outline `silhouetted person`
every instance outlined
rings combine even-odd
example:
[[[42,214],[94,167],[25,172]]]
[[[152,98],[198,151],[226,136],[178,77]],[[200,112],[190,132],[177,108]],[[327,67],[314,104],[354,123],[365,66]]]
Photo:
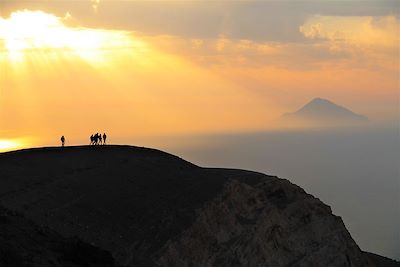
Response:
[[[65,143],[65,138],[63,135],[61,138],[62,147],[64,147]]]
[[[102,137],[100,133],[98,137],[99,137],[99,143],[101,146],[102,142]]]
[[[99,135],[97,132],[95,135],[95,142],[97,146],[99,142]]]
[[[97,134],[94,134],[93,137],[93,145],[96,145],[97,143]]]
[[[94,143],[94,138],[93,133],[90,137],[90,145],[93,145]]]
[[[107,136],[104,132],[103,137],[103,144],[105,145],[106,144],[106,140]]]

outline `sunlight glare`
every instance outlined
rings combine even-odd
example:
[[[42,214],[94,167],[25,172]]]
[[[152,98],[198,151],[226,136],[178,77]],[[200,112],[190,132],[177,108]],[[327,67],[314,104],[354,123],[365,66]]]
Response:
[[[144,49],[144,43],[131,37],[127,32],[97,29],[92,29],[80,27],[69,27],[64,24],[68,17],[62,18],[56,16],[42,11],[34,11],[24,10],[11,13],[10,18],[4,18],[0,17],[0,50],[7,53],[10,59],[14,61],[19,61],[23,60],[26,53],[33,52],[52,52],[56,51],[72,53],[87,61],[103,61],[106,50],[128,48],[133,50],[138,49]]]
[[[14,150],[22,147],[22,143],[16,140],[0,139],[0,152],[2,152]]]

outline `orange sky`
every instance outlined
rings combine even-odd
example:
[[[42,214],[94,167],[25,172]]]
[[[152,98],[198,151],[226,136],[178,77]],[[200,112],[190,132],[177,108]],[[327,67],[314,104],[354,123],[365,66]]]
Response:
[[[355,16],[309,15],[293,30],[303,41],[268,40],[233,37],[223,31],[214,36],[187,36],[183,34],[157,33],[128,29],[96,26],[67,10],[63,14],[46,10],[25,10],[19,6],[0,16],[0,151],[16,147],[47,143],[64,133],[74,143],[84,142],[92,132],[107,131],[115,137],[138,136],[153,136],[181,134],[255,131],[269,129],[272,121],[285,112],[294,111],[314,97],[323,97],[377,120],[398,117],[399,69],[399,18],[392,14],[373,16]],[[101,2],[94,1],[91,16],[101,13]]]

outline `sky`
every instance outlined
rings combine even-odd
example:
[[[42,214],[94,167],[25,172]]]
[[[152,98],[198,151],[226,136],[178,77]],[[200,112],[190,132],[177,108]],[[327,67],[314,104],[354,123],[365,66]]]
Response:
[[[0,151],[39,145],[57,144],[60,136],[65,135],[69,144],[87,143],[91,133],[106,131],[114,142],[131,137],[136,137],[264,131],[273,128],[273,122],[284,113],[294,111],[315,97],[325,98],[367,116],[373,121],[399,120],[399,22],[400,6],[397,1],[251,1],[133,1],[93,0],[67,1],[63,0],[41,1],[0,0]]]

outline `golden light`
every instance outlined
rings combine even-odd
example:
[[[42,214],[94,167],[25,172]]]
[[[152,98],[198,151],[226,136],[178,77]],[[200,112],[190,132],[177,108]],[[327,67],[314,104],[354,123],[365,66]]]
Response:
[[[299,105],[311,96],[324,94],[333,96],[337,99],[347,99],[349,87],[355,95],[375,99],[378,84],[389,95],[397,93],[398,75],[394,76],[389,72],[398,60],[392,60],[392,48],[385,43],[393,43],[382,37],[378,46],[359,41],[370,39],[363,36],[392,36],[397,20],[382,18],[378,27],[367,18],[355,19],[352,27],[346,27],[348,23],[337,24],[334,19],[316,18],[304,24],[300,31],[307,37],[318,36],[324,40],[313,45],[259,42],[248,40],[232,40],[223,36],[209,40],[187,39],[181,36],[157,35],[138,35],[134,32],[76,26],[78,22],[74,15],[59,16],[41,11],[21,10],[0,18],[0,118],[3,131],[7,131],[8,136],[28,135],[35,139],[29,145],[38,145],[36,140],[46,140],[45,144],[58,141],[61,134],[66,135],[68,141],[86,142],[86,134],[94,129],[112,129],[114,136],[149,136],[219,132],[231,132],[257,130],[274,127],[269,121],[292,108],[293,103],[287,102],[287,96],[292,93]],[[346,39],[328,39],[339,30],[345,33]],[[7,142],[2,144],[3,149],[9,149],[19,144]],[[343,55],[335,57],[341,50]]]
[[[0,139],[0,152],[2,152],[14,150],[22,147],[23,145],[24,144],[17,140]]]
[[[146,48],[144,43],[132,38],[127,32],[96,29],[90,29],[82,27],[70,27],[66,26],[66,22],[70,17],[69,13],[63,18],[41,11],[34,11],[24,10],[11,13],[10,18],[4,18],[0,17],[0,49],[6,52],[11,60],[16,61],[22,61],[27,52],[45,52],[49,53],[60,52],[67,52],[89,61],[102,61],[107,50],[127,48],[134,50]]]

